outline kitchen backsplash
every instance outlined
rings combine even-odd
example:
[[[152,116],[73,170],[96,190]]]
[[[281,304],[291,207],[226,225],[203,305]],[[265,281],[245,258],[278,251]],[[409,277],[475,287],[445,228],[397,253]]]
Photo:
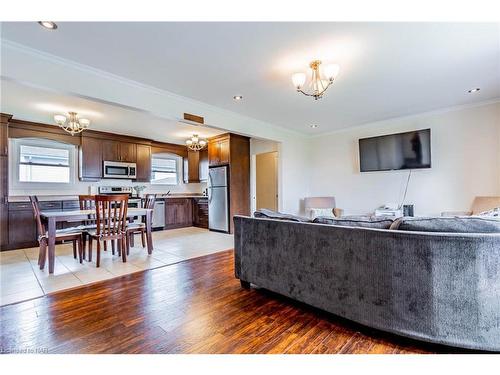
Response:
[[[143,194],[150,193],[160,194],[169,192],[174,193],[202,193],[206,188],[206,183],[191,183],[187,184],[181,183],[177,185],[159,185],[141,182],[135,182],[130,180],[116,179],[117,180],[108,179],[97,182],[84,182],[78,181],[60,188],[45,188],[39,184],[31,189],[10,189],[9,196],[45,195],[68,195],[91,194],[96,194],[98,186],[138,186],[136,185],[146,186],[146,188],[143,192]]]

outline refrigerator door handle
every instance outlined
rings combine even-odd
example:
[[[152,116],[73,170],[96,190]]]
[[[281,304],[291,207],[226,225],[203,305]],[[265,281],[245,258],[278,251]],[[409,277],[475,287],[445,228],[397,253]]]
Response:
[[[210,204],[212,200],[212,185],[212,177],[210,173],[209,173],[208,190],[208,203]]]

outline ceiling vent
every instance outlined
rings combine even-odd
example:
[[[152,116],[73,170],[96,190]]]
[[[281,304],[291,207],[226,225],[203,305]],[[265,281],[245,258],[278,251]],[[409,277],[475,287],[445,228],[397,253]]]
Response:
[[[193,125],[204,125],[204,119],[203,117],[187,113],[184,113],[183,120],[179,120],[182,122],[187,123]]]

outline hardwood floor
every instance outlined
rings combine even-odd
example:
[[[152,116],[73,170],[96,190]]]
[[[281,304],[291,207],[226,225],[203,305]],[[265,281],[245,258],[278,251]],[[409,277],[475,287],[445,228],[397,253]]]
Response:
[[[244,290],[233,276],[233,251],[227,251],[152,270],[136,273],[13,305],[2,307],[0,311],[1,344],[0,349],[3,353],[15,350],[35,350],[52,353],[407,353],[452,352],[450,348],[429,345],[368,329],[267,291],[256,289]]]

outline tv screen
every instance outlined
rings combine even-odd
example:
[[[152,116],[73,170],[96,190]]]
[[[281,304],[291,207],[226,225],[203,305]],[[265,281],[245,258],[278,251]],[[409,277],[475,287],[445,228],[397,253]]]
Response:
[[[416,131],[359,139],[360,167],[360,172],[412,169],[431,168],[431,148],[430,129]]]

